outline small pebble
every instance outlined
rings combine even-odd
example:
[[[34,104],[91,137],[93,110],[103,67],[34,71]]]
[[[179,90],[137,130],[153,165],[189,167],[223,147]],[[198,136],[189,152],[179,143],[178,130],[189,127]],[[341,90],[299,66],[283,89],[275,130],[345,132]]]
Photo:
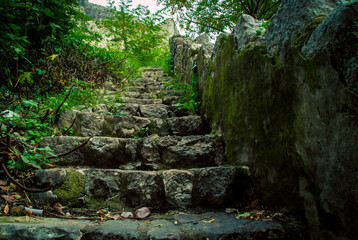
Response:
[[[133,213],[129,212],[123,212],[121,215],[122,218],[129,219],[134,217]]]
[[[141,208],[137,210],[136,210],[135,214],[137,218],[143,219],[148,217],[151,214],[149,208],[145,207],[144,207],[142,208]]]

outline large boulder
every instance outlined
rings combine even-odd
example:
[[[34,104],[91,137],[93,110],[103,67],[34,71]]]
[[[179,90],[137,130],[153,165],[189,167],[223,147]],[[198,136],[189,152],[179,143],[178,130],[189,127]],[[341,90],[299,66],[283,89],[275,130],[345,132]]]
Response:
[[[318,0],[314,1],[308,0],[282,0],[280,7],[273,17],[265,35],[267,43],[267,51],[273,55],[279,55],[283,60],[290,46],[293,44],[295,36],[299,33],[304,26],[315,18],[323,15],[327,15],[343,1],[339,0]]]
[[[259,37],[259,35],[258,31],[262,30],[261,29],[260,26],[262,23],[251,16],[249,15],[243,14],[241,18],[238,21],[234,29],[234,33],[237,43],[237,48],[241,51],[245,48],[248,43],[255,40],[255,39]]]

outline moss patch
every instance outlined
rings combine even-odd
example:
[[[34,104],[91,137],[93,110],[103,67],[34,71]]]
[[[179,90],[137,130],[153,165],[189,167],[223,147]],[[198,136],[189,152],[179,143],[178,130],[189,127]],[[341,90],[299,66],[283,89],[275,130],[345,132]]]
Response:
[[[301,31],[297,34],[295,39],[294,40],[294,45],[297,49],[301,49],[303,46],[303,45],[307,43],[310,37],[313,32],[323,21],[326,17],[324,14],[313,19],[304,26]]]
[[[86,180],[84,175],[82,173],[72,170],[67,170],[66,178],[64,182],[60,187],[53,191],[58,196],[60,203],[64,205],[75,206],[79,205],[79,201],[78,199],[83,196],[85,187]]]
[[[272,203],[282,203],[295,202],[299,191],[292,186],[298,186],[298,177],[302,167],[301,159],[296,153],[294,144],[295,138],[293,122],[295,118],[294,107],[296,99],[296,85],[294,73],[294,68],[296,59],[292,58],[293,62],[288,64],[278,63],[277,59],[267,54],[265,45],[250,46],[240,52],[236,50],[234,37],[231,35],[220,38],[221,42],[212,68],[215,73],[214,77],[207,80],[203,98],[203,110],[212,121],[214,125],[220,126],[223,130],[226,143],[226,155],[231,164],[238,166],[247,162],[257,178],[257,187],[261,193],[260,200]]]

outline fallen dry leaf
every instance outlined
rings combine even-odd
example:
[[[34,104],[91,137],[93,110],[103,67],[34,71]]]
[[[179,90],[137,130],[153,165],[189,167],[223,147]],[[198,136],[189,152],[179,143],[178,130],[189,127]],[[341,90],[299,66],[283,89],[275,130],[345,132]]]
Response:
[[[0,180],[0,186],[7,186],[8,185],[6,180]]]
[[[9,212],[9,205],[7,204],[4,208],[4,214],[8,214]]]
[[[29,217],[30,216],[34,213],[33,212],[30,208],[27,213],[28,213]]]
[[[206,220],[208,221],[205,220],[200,221],[203,223],[212,223],[216,220],[214,219],[210,219],[212,220]]]
[[[18,189],[18,186],[12,183],[10,183],[11,188],[16,189],[14,190]]]
[[[112,220],[117,220],[121,218],[122,217],[118,214],[106,214],[106,216],[105,214],[106,218],[108,218]]]
[[[30,221],[30,216],[28,215],[25,216],[25,221],[28,222]]]
[[[5,199],[7,199],[5,200],[11,203],[13,203],[17,201],[17,197],[14,195],[0,195]]]
[[[9,191],[10,189],[10,187],[6,186],[0,186],[0,189],[4,191]]]

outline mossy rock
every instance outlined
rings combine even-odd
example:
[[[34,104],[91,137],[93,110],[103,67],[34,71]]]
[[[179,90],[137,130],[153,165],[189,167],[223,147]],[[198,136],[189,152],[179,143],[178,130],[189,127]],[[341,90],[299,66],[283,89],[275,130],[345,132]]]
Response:
[[[68,170],[66,176],[66,178],[64,182],[60,187],[55,190],[54,189],[54,194],[56,194],[57,195],[60,202],[62,204],[70,206],[76,206],[80,205],[79,198],[83,196],[84,194],[85,187],[86,181],[85,175],[77,171],[73,170]]]
[[[294,44],[293,44],[297,49],[301,49],[303,46],[303,45],[307,43],[314,30],[321,24],[326,17],[324,14],[313,19],[304,26],[298,34],[297,34],[295,39],[294,40]]]

